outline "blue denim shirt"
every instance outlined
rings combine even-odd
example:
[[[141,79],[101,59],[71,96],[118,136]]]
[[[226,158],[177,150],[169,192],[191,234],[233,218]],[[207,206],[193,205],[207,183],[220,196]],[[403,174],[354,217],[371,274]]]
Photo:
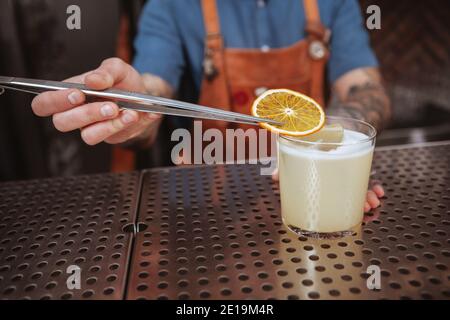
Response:
[[[200,0],[150,0],[144,8],[140,21],[139,32],[135,42],[136,54],[134,65],[139,72],[151,73],[161,77],[177,89],[183,73],[189,66],[197,91],[201,83],[205,32]],[[221,29],[226,47],[235,48],[258,48],[262,47],[277,48],[289,46],[305,37],[305,16],[302,0],[217,0]],[[342,75],[355,68],[377,66],[377,61],[370,47],[368,36],[364,26],[360,8],[356,0],[318,0],[321,22],[332,31],[330,47],[331,54],[328,64],[328,76],[331,83]]]

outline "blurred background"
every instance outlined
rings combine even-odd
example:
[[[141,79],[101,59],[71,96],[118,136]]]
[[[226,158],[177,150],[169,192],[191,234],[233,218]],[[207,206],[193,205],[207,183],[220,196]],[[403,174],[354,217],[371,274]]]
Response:
[[[129,62],[133,59],[133,42],[141,9],[146,0],[1,0],[0,5],[0,74],[23,77],[61,80],[97,67],[103,59],[116,55]],[[381,30],[370,31],[372,45],[378,57],[394,109],[394,118],[389,128],[379,135],[377,146],[450,139],[450,3],[446,0],[411,1],[405,0],[392,1],[384,0],[373,1],[360,0],[361,10],[365,14],[367,6],[375,4],[381,7]],[[171,126],[170,121],[165,121],[156,144],[149,150],[135,152],[104,144],[93,147],[83,144],[77,132],[62,134],[54,130],[51,119],[35,117],[30,109],[31,95],[15,92],[6,92],[0,98],[0,181],[101,172],[129,170],[130,166],[139,169],[148,167],[170,165],[167,143]],[[66,9],[71,3],[82,7],[82,29],[75,32],[66,28]],[[182,84],[178,98],[186,100],[194,100],[192,93]]]

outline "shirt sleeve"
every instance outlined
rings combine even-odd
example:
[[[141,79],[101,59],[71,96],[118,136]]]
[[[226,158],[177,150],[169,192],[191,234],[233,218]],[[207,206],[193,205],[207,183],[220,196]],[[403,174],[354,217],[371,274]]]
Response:
[[[150,73],[160,77],[169,83],[177,91],[179,83],[185,64],[181,37],[171,10],[170,1],[164,0],[152,0],[147,2],[143,10],[140,20],[138,34],[134,43],[136,51],[133,66],[141,73]]]
[[[331,25],[330,59],[328,63],[328,77],[331,84],[342,75],[354,69],[364,67],[373,67],[378,66],[377,60],[370,46],[368,34],[365,28],[359,6],[356,0],[343,0],[334,2],[337,5]]]

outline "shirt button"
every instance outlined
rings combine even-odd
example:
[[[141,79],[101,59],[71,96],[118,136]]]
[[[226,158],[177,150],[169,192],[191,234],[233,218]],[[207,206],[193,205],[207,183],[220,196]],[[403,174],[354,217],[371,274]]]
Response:
[[[266,4],[266,1],[264,0],[257,0],[257,6],[260,8],[264,8]]]

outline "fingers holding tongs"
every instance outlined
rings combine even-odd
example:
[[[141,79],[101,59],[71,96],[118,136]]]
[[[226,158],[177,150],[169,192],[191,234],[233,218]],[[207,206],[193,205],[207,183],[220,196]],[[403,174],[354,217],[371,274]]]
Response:
[[[217,120],[256,125],[260,123],[281,124],[276,121],[224,110],[175,100],[138,93],[115,89],[110,89],[98,91],[89,88],[82,84],[53,81],[0,76],[0,89],[10,89],[29,93],[38,94],[44,91],[73,89],[77,89],[81,91],[87,96],[115,101],[124,109],[131,109],[137,111],[196,118]]]

